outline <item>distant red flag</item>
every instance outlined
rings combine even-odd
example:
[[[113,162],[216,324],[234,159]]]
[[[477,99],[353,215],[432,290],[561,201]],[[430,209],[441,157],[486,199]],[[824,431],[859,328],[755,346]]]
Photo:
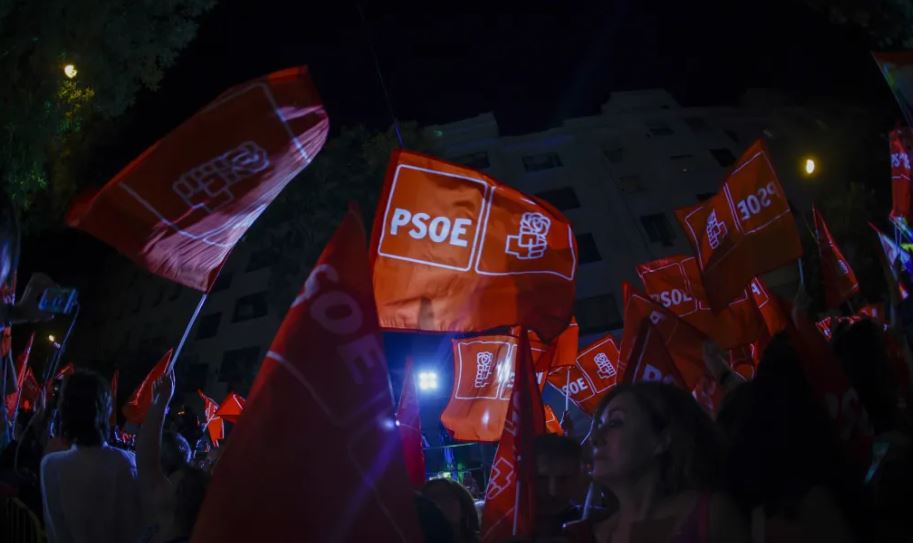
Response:
[[[116,426],[117,422],[117,405],[118,407],[117,399],[119,375],[119,369],[115,369],[111,381],[111,396],[112,406],[109,423],[112,428]]]
[[[719,193],[695,207],[677,210],[676,214],[697,256],[706,292],[712,307],[720,310],[742,293],[754,277],[775,270],[802,257],[802,248],[795,222],[783,189],[778,180],[763,140],[757,140],[740,158],[728,176]]]
[[[127,421],[136,424],[142,424],[151,405],[152,401],[152,388],[155,381],[166,372],[170,363],[172,355],[172,349],[169,349],[150,371],[139,386],[131,395],[125,405],[123,406],[122,411]]]
[[[559,420],[554,411],[548,404],[543,403],[546,431],[549,433],[559,435],[563,435],[564,431]]]
[[[197,290],[208,291],[232,248],[290,180],[307,166],[322,147],[328,132],[328,118],[306,67],[297,67],[276,72],[231,88],[128,164],[97,193],[79,198],[67,213],[67,223],[102,240],[153,273]]]
[[[675,385],[688,390],[666,347],[663,337],[648,320],[640,322],[640,327],[624,377],[624,383],[647,382],[657,381]]]
[[[386,328],[432,331],[481,332],[502,326],[523,325],[537,332],[544,341],[551,341],[567,327],[573,307],[577,260],[576,244],[569,220],[550,205],[507,186],[481,172],[409,151],[397,150],[392,154],[375,219],[372,247],[373,281],[381,325]]]
[[[55,375],[54,380],[62,380],[71,375],[76,371],[74,364],[70,362],[59,370]]]
[[[528,336],[522,333],[518,345],[519,354],[517,364],[517,385],[512,392],[507,420],[493,461],[482,514],[481,539],[482,543],[497,543],[518,537],[523,538],[531,536],[534,528],[536,493],[535,485],[537,477],[534,443],[535,437],[546,433],[543,405],[531,358]]]
[[[913,173],[911,173],[911,155],[913,155],[913,131],[909,128],[905,127],[896,129],[890,132],[890,155],[892,175],[892,210],[890,214],[892,219],[902,218],[909,224],[913,225]]]
[[[822,215],[813,206],[812,210],[815,227],[815,232],[819,253],[827,306],[831,308],[836,308],[855,294],[859,292],[859,285],[854,272],[834,240]]]
[[[761,342],[759,341],[748,345],[739,347],[729,350],[729,364],[731,369],[747,380],[753,379],[755,375],[757,367],[760,361],[760,356],[762,351],[760,346]]]
[[[766,333],[766,328],[762,315],[746,289],[726,306],[717,312],[712,311],[702,282],[699,266],[695,257],[678,255],[638,265],[637,270],[647,292],[652,299],[716,342],[722,349],[729,349],[756,341]]]
[[[316,262],[307,281],[287,313],[254,382],[243,413],[227,441],[194,527],[193,542],[260,541],[265,537],[277,541],[421,541],[414,504],[414,492],[408,480],[394,417],[394,405],[376,317],[363,227],[355,211],[349,212]]]
[[[619,361],[620,355],[614,339],[611,335],[607,335],[581,350],[577,358],[575,366],[570,368],[558,368],[549,374],[548,382],[564,394],[570,394],[570,400],[584,412],[591,415],[595,412],[596,408],[606,393],[617,384],[619,377]]]
[[[22,397],[21,398],[19,407],[21,411],[34,411],[38,400],[42,390],[37,380],[31,367],[28,367],[26,373],[24,385],[21,390]]]
[[[202,390],[198,390],[198,394],[204,404],[204,422],[209,436],[213,446],[218,447],[221,440],[224,439],[224,424],[222,419],[216,415],[219,405],[213,400],[204,394]]]
[[[244,408],[245,403],[245,399],[237,393],[231,392],[225,398],[218,408],[216,415],[233,424],[236,423]]]
[[[422,441],[420,412],[415,388],[413,370],[413,363],[411,357],[406,360],[405,371],[405,376],[396,415],[396,421],[402,444],[403,455],[407,473],[412,484],[415,489],[419,489],[425,484],[425,465]]]
[[[33,331],[25,347],[16,358],[16,386],[14,392],[7,394],[5,398],[6,404],[6,412],[8,417],[12,421],[16,415],[17,407],[22,408],[22,401],[26,395],[25,391],[27,376],[30,372],[29,363],[30,354],[36,334]]]
[[[883,303],[878,304],[869,304],[862,307],[858,312],[858,314],[869,318],[880,324],[885,324],[885,307]]]

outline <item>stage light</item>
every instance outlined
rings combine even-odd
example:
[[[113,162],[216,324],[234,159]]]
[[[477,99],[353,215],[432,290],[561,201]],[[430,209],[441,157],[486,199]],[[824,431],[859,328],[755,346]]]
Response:
[[[427,391],[436,390],[438,387],[438,376],[436,372],[432,371],[423,371],[418,373],[418,388],[422,391]]]

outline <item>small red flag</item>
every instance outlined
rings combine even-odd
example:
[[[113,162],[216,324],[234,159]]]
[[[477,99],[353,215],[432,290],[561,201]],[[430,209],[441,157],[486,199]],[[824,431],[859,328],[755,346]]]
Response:
[[[117,422],[117,396],[119,376],[119,369],[116,368],[111,380],[111,396],[112,406],[109,423],[112,428],[116,426]]]
[[[821,265],[823,283],[825,290],[827,307],[836,308],[855,294],[859,292],[859,285],[855,275],[848,262],[835,242],[822,215],[813,206],[812,210],[816,237]]]
[[[413,370],[413,363],[411,357],[406,360],[404,380],[396,415],[396,421],[402,444],[403,455],[408,476],[414,488],[419,489],[425,484],[425,466],[422,442],[420,412],[415,388]]]
[[[69,363],[59,370],[55,375],[54,380],[62,380],[76,372],[75,371],[75,367],[73,363],[69,361]]]
[[[14,392],[7,394],[5,399],[7,410],[7,415],[12,422],[18,407],[23,408],[22,403],[26,396],[25,391],[27,376],[31,371],[28,364],[35,336],[33,331],[25,347],[16,358],[16,387]]]
[[[131,395],[123,407],[122,411],[127,421],[136,424],[142,424],[151,405],[153,392],[152,389],[154,382],[167,371],[172,357],[172,349],[169,349],[150,371],[139,386]]]
[[[218,410],[219,406],[216,402],[204,394],[202,390],[198,390],[198,394],[204,404],[204,420],[206,428],[213,446],[218,447],[220,440],[224,439],[224,424],[222,419],[216,414]]]
[[[226,397],[220,405],[216,414],[216,415],[229,422],[235,424],[243,411],[245,403],[245,399],[237,393],[231,392]]]
[[[576,360],[575,366],[570,368],[558,368],[549,374],[548,379],[549,383],[565,395],[570,394],[570,400],[584,412],[591,415],[595,412],[596,408],[607,392],[617,384],[619,376],[619,363],[620,355],[614,339],[611,335],[607,335],[581,350]]]
[[[771,162],[765,144],[759,139],[740,158],[728,176],[719,193],[695,207],[677,210],[676,214],[698,258],[705,290],[712,307],[722,310],[731,301],[740,295],[753,278],[793,262],[802,256],[802,248],[797,228],[784,192]]]
[[[549,433],[559,435],[563,435],[564,431],[554,411],[550,405],[543,403],[546,431]]]
[[[372,257],[373,280],[381,327],[441,332],[481,332],[502,326],[523,325],[537,332],[544,341],[554,340],[569,324],[573,307],[577,259],[576,244],[569,220],[552,206],[507,186],[481,172],[409,151],[393,151],[375,218]]]
[[[98,192],[78,198],[67,214],[67,223],[104,241],[152,273],[200,291],[208,291],[234,245],[292,178],[305,168],[321,149],[329,131],[327,115],[305,66],[279,71],[231,88],[132,161]]]
[[[911,155],[913,155],[913,130],[905,127],[896,129],[890,132],[890,154],[892,177],[892,210],[890,214],[892,219],[902,218],[909,224],[913,224],[913,175],[911,175]]]
[[[534,528],[536,491],[535,486],[537,476],[534,443],[535,437],[545,434],[544,410],[532,362],[528,336],[524,333],[520,335],[517,368],[518,382],[512,393],[507,420],[493,462],[482,514],[481,539],[482,543],[497,543],[515,538],[531,536]]]
[[[279,541],[421,541],[412,491],[404,465],[400,437],[395,425],[394,405],[376,317],[363,227],[355,211],[349,212],[316,262],[304,286],[287,313],[254,382],[244,410],[224,447],[194,528],[192,542],[259,541],[265,537]]]

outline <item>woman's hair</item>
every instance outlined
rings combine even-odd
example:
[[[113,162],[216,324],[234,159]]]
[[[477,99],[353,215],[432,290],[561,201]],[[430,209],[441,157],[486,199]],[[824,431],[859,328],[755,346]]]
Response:
[[[446,478],[430,479],[422,488],[423,495],[431,489],[438,487],[445,489],[459,502],[460,508],[460,535],[461,541],[478,541],[480,530],[480,524],[477,511],[475,507],[475,503],[471,494],[463,485],[456,481]]]
[[[719,484],[724,451],[722,435],[707,414],[698,404],[690,394],[675,386],[657,382],[641,382],[633,384],[622,384],[611,390],[602,400],[593,417],[598,424],[605,409],[613,399],[625,394],[630,395],[647,415],[653,431],[659,434],[668,433],[668,448],[660,455],[660,490],[665,495],[672,495],[685,490],[713,489]]]
[[[71,443],[83,446],[97,446],[103,444],[109,431],[109,416],[112,406],[109,386],[106,380],[95,372],[84,370],[78,370],[66,379],[61,391],[60,403],[61,433]]]

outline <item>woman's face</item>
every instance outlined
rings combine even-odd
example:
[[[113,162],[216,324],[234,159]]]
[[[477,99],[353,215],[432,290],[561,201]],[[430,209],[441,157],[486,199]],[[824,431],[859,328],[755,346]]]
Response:
[[[630,393],[622,393],[612,399],[600,416],[592,436],[593,458],[593,478],[604,484],[635,479],[655,464],[657,455],[660,450],[660,439],[652,427],[647,413]]]

